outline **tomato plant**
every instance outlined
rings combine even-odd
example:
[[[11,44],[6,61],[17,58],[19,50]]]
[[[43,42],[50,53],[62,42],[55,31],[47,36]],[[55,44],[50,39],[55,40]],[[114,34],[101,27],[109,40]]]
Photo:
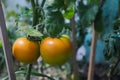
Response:
[[[13,46],[13,54],[16,59],[25,63],[33,63],[38,57],[42,60],[38,62],[41,66],[42,67],[48,64],[44,64],[46,63],[56,66],[56,65],[60,66],[64,66],[63,64],[67,62],[71,57],[75,57],[76,54],[72,55],[74,54],[71,53],[75,51],[71,49],[78,49],[81,45],[85,46],[86,52],[85,59],[86,63],[89,63],[89,59],[91,43],[91,38],[89,37],[86,38],[87,35],[91,34],[92,30],[88,31],[91,26],[94,27],[91,29],[95,29],[96,32],[99,33],[96,48],[96,53],[95,62],[98,60],[99,63],[94,63],[96,64],[94,65],[103,64],[104,66],[104,62],[108,61],[109,65],[109,70],[106,70],[106,72],[103,71],[104,75],[108,78],[114,78],[114,75],[119,75],[119,68],[117,68],[119,61],[120,61],[119,56],[119,47],[120,47],[119,43],[120,37],[119,38],[120,33],[119,29],[120,17],[119,13],[120,13],[119,9],[120,7],[120,0],[27,0],[28,4],[30,2],[32,8],[26,7],[21,9],[22,12],[18,13],[14,12],[9,12],[9,15],[7,15],[7,20],[10,21],[9,18],[11,19],[11,15],[10,14],[14,15],[16,17],[17,16],[15,28],[17,25],[18,27],[13,30],[9,27],[11,29],[8,33],[10,34],[9,37],[14,38],[13,31],[14,31],[18,28],[17,32],[18,31],[25,32],[25,34],[21,34],[28,37],[26,38],[18,38],[17,43],[16,40]],[[73,40],[75,39],[75,37],[71,38],[67,36],[72,34],[71,33],[73,29],[72,27],[71,29],[71,25],[75,27],[77,31],[73,31],[74,35],[76,32],[76,41]],[[78,45],[73,47],[71,42],[70,40],[71,40]],[[25,41],[24,45],[21,45],[19,41],[21,41],[18,39]],[[74,70],[71,69],[70,73],[75,77]],[[104,38],[105,40],[107,36],[107,42],[102,44],[98,41],[104,42]],[[104,56],[103,63],[102,60],[101,55]],[[95,75],[98,75],[102,73],[101,72],[98,74],[95,71]],[[72,66],[70,63],[70,67],[76,66],[78,65],[74,65]],[[40,72],[45,72],[42,68]],[[35,47],[36,44],[36,48],[33,48],[33,42]],[[114,20],[117,24],[114,26]],[[82,65],[79,66],[80,70]],[[113,29],[113,25],[115,28],[117,29]],[[67,35],[63,35],[61,34],[69,34]],[[39,56],[41,52],[41,57],[39,57]],[[104,46],[106,48],[103,50]],[[12,38],[12,42],[14,41]],[[84,74],[84,72],[82,73],[80,74]],[[59,37],[61,35],[62,35],[63,36]],[[77,68],[76,71],[78,71]],[[29,44],[30,41],[30,46]],[[21,46],[23,47],[18,47]]]
[[[54,65],[61,65],[65,63],[67,60],[68,62],[68,60],[72,54],[72,44],[68,36],[65,35],[59,38],[56,38],[48,37],[44,39],[43,40],[40,45],[40,49],[41,55],[44,61],[49,64]]]
[[[22,38],[18,38],[13,44],[12,50],[13,54],[13,55],[18,61],[26,63],[32,63],[36,61],[40,55],[39,46],[40,45],[36,42],[28,40],[27,38],[21,37]]]

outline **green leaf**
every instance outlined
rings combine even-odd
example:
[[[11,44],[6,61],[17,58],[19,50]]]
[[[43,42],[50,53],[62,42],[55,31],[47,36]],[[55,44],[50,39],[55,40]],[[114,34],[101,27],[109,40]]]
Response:
[[[120,24],[120,18],[116,19],[113,23],[113,29],[115,30],[119,30]]]
[[[32,28],[22,27],[21,27],[16,31],[20,31],[25,33],[29,39],[36,41],[42,40],[41,39],[41,38],[43,35],[41,32],[36,30]]]
[[[74,16],[75,10],[75,0],[64,0],[65,7],[64,8],[65,13],[63,14],[64,18],[70,19]]]
[[[74,16],[75,11],[74,7],[71,7],[69,8],[65,11],[64,16],[65,18],[70,19]]]
[[[97,5],[93,3],[87,4],[89,5],[84,5],[82,1],[79,1],[77,8],[78,14],[80,18],[80,22],[82,26],[88,26],[92,24],[98,11],[98,5]]]
[[[36,30],[32,28],[30,28],[22,27],[17,30],[22,31],[24,31],[27,35],[39,37],[43,36],[43,34]]]
[[[46,6],[54,6],[54,8],[58,8],[59,9],[63,7],[64,7],[64,0],[47,0],[46,3],[45,7]]]
[[[55,37],[62,31],[65,24],[64,23],[64,18],[62,14],[58,9],[58,11],[54,11],[54,12],[50,10],[47,10],[46,14],[45,23],[45,27],[47,31],[47,32],[50,36]]]
[[[0,39],[0,50],[2,47],[2,41]]]
[[[104,30],[103,26],[104,28],[103,24],[102,19],[102,10],[100,8],[98,12],[96,15],[94,23],[94,27],[97,32],[101,35],[101,34]]]
[[[64,0],[64,4],[66,5],[70,5],[70,4],[75,2],[75,0]]]
[[[98,4],[98,1],[100,0],[88,0],[88,3],[94,2],[94,3]]]

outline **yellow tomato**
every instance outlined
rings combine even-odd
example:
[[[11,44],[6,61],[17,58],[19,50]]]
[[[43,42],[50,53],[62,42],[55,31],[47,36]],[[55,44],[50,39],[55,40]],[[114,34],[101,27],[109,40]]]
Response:
[[[13,45],[12,50],[13,55],[18,61],[26,63],[34,63],[32,62],[36,61],[40,54],[39,45],[37,42],[31,41],[26,38],[22,37],[20,38],[19,38],[15,41]]]
[[[43,40],[40,45],[40,49],[41,55],[44,61],[49,64],[51,65],[55,65],[53,66],[57,65],[61,65],[65,63],[70,57],[72,54],[72,44],[69,38],[68,38],[62,36],[61,38],[54,38],[48,37]]]

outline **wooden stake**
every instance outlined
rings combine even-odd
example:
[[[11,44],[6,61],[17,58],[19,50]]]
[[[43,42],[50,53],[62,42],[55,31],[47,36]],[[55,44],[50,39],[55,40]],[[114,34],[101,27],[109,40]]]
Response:
[[[9,78],[9,80],[16,80],[16,78],[14,72],[13,66],[12,53],[11,48],[9,40],[7,33],[5,21],[2,7],[1,0],[0,1],[0,32],[2,37],[0,38],[2,38],[2,42],[4,53],[6,64]]]
[[[70,26],[71,24],[72,30],[72,36],[73,42],[72,40],[73,48],[73,70],[74,80],[78,80],[78,65],[76,59],[76,35],[75,26],[75,22],[74,17],[72,18],[70,24],[71,22]]]
[[[93,31],[92,36],[93,34],[92,38],[92,42],[90,54],[90,59],[88,73],[88,79],[86,80],[93,80],[94,74],[94,70],[95,58],[96,44],[97,38],[97,34],[95,30],[94,29],[93,27]],[[93,26],[94,28],[94,25]]]

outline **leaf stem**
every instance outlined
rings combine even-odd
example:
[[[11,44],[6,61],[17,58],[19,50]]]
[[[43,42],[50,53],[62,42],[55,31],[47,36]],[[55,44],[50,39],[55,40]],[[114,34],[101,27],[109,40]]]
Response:
[[[43,0],[41,4],[42,9],[43,8],[46,0]]]
[[[34,10],[35,6],[35,1],[33,0],[31,0],[31,4]]]
[[[26,80],[30,80],[30,77],[32,68],[32,64],[29,64],[28,67],[26,75]]]
[[[39,76],[48,78],[50,80],[55,80],[55,79],[47,75],[41,73],[35,72],[31,72],[31,75],[36,76],[38,76],[39,78]],[[15,72],[16,76],[18,74],[24,74],[28,73],[24,70],[20,70],[22,71],[17,71]],[[9,77],[7,76],[3,78],[1,79],[3,80],[8,80]]]
[[[37,25],[39,21],[39,14],[37,10],[38,10],[38,6],[36,2],[35,4],[35,0],[31,0],[31,4],[33,9],[33,21],[32,25],[33,27]]]

